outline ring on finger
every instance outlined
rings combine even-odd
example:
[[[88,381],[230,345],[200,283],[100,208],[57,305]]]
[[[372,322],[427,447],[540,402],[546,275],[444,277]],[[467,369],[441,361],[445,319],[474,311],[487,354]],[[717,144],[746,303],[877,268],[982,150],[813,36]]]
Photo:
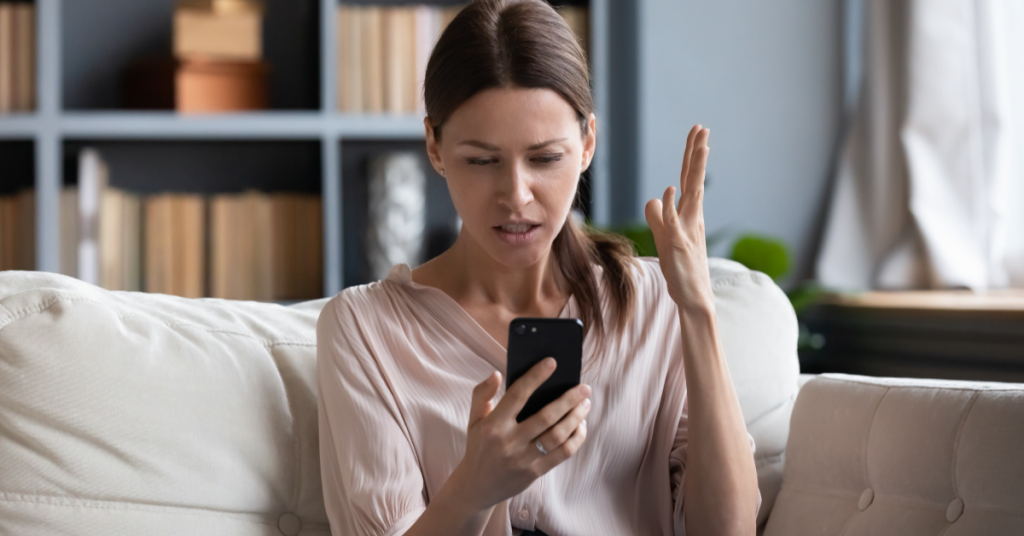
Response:
[[[546,455],[547,451],[542,444],[539,439],[535,441],[535,445],[538,450],[542,455]]]

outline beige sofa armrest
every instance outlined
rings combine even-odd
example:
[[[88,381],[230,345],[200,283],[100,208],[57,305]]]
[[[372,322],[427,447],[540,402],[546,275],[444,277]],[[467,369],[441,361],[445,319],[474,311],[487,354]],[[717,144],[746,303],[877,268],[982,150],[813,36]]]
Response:
[[[801,389],[792,416],[782,488],[766,525],[765,536],[835,535],[974,534],[1024,534],[1024,384],[898,379],[826,374],[808,380]]]

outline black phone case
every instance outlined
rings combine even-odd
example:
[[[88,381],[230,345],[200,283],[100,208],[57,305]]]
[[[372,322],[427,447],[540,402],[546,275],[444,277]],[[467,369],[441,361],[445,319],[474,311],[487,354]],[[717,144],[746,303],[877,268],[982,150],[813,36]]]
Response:
[[[506,389],[510,386],[538,362],[547,357],[554,357],[557,362],[557,367],[553,374],[535,391],[517,416],[517,422],[521,422],[535,413],[573,387],[579,385],[581,372],[583,335],[584,329],[582,322],[577,319],[549,318],[516,318],[510,323],[507,356]]]

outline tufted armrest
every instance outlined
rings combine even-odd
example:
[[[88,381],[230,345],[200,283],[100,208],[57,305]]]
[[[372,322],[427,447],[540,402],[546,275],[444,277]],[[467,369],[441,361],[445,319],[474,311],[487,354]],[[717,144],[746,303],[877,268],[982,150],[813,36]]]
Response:
[[[782,488],[766,526],[765,536],[838,535],[999,535],[1024,534],[1024,384],[1011,384],[865,377],[827,374],[809,380],[801,390],[793,411]]]

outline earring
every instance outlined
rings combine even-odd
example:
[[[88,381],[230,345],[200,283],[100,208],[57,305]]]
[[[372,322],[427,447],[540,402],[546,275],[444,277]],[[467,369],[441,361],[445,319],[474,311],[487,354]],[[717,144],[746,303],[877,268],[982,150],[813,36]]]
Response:
[[[443,167],[441,170],[441,175],[444,176],[445,176],[445,171]]]

